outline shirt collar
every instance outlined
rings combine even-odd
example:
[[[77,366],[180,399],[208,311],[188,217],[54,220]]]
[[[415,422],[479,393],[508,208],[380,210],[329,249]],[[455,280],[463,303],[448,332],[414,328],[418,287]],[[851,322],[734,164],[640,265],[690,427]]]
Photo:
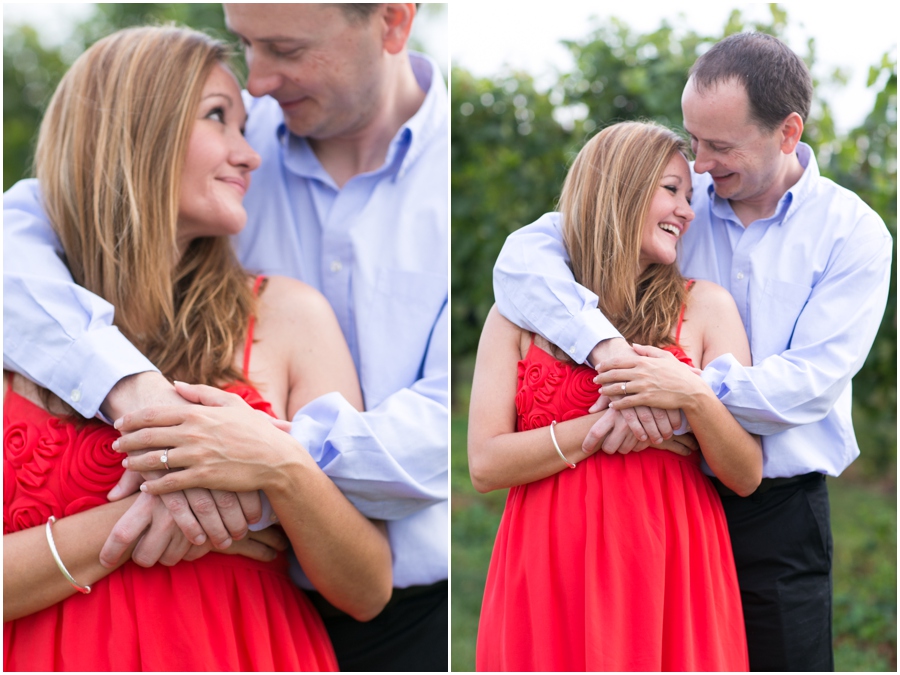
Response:
[[[394,171],[394,180],[401,179],[428,145],[433,137],[440,133],[446,133],[447,113],[447,93],[440,70],[436,62],[428,56],[414,52],[408,52],[413,72],[420,87],[426,91],[426,97],[417,112],[401,126],[390,143],[384,164],[375,173]],[[335,187],[334,182],[321,165],[305,138],[291,134],[282,120],[275,131],[285,154],[285,166],[299,176],[318,180]]]
[[[804,170],[799,180],[785,192],[778,202],[774,215],[765,220],[775,224],[783,224],[800,206],[811,194],[820,175],[816,159],[811,147],[807,144],[799,142],[796,149],[796,154],[800,163]],[[707,190],[713,214],[724,220],[738,220],[728,200],[720,197],[715,192],[714,184],[710,180]]]

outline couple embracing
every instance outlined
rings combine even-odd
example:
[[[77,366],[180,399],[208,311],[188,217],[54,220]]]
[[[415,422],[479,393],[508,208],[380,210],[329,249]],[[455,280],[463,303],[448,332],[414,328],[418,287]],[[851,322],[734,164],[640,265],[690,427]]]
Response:
[[[610,125],[587,143],[570,168],[556,212],[509,236],[493,273],[497,306],[490,311],[478,349],[469,424],[469,470],[479,491],[511,487],[488,571],[477,645],[478,670],[549,671],[834,670],[831,636],[831,540],[826,475],[838,476],[859,454],[850,419],[850,379],[861,368],[881,321],[889,284],[891,240],[882,220],[857,197],[821,176],[811,149],[800,141],[811,103],[812,81],[804,63],[775,37],[752,33],[734,35],[713,46],[693,66],[681,101],[690,150],[677,134],[656,124],[633,122]]]
[[[447,670],[447,93],[436,63],[405,48],[417,5],[229,5],[225,6],[226,23],[244,45],[249,73],[246,92],[237,85],[225,45],[193,30],[170,27],[125,29],[98,41],[77,60],[59,85],[42,123],[35,163],[37,180],[21,181],[4,198],[4,670]]]

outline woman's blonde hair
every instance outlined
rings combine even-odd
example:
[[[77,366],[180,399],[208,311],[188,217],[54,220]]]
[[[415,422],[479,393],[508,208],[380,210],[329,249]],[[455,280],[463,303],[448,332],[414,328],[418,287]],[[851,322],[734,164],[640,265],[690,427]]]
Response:
[[[233,364],[255,304],[253,296],[227,236],[195,239],[179,259],[176,238],[182,170],[204,83],[216,65],[227,63],[227,46],[195,30],[168,26],[124,29],[97,42],[78,58],[59,84],[42,122],[34,162],[47,214],[60,239],[74,281],[110,302],[115,308],[115,326],[168,377],[209,384],[223,384],[243,377]]]
[[[626,122],[607,127],[589,141],[578,154],[565,180],[559,204],[562,219],[564,239],[575,278],[599,297],[599,308],[628,341],[648,345],[663,346],[674,342],[671,333],[686,297],[685,282],[676,265],[651,264],[641,274],[639,261],[643,226],[654,194],[667,164],[674,153],[688,154],[686,143],[673,131],[656,123]]]

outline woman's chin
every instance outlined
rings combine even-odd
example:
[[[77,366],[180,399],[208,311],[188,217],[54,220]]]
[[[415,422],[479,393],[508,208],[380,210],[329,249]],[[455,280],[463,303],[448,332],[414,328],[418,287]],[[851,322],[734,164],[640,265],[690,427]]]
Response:
[[[236,209],[225,212],[208,212],[202,222],[195,221],[180,221],[178,227],[178,240],[183,241],[190,241],[201,238],[239,235],[246,225],[247,219],[246,212],[241,205],[240,210]]]

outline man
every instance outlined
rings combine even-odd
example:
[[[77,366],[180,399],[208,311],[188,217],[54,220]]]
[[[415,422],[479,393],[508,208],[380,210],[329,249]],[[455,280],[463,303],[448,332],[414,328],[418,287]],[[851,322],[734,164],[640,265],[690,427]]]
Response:
[[[437,64],[405,48],[417,7],[412,4],[334,5],[225,5],[227,25],[242,41],[250,71],[245,96],[249,117],[246,136],[263,160],[246,198],[249,224],[235,243],[247,269],[296,277],[319,289],[333,306],[359,372],[367,411],[359,414],[337,394],[326,395],[305,406],[293,420],[292,433],[356,506],[369,517],[387,520],[394,563],[394,595],[384,612],[368,624],[359,623],[317,598],[343,670],[447,670],[447,416],[448,412],[447,141],[447,96]],[[37,187],[32,180],[15,186],[5,197],[5,364],[53,390],[86,417],[101,409],[111,420],[150,406],[185,405],[165,379],[111,326],[111,307],[72,284],[54,251],[54,240],[39,205]],[[211,540],[222,548],[247,528],[234,524],[231,495],[212,494],[221,512],[209,514],[210,496],[200,492],[201,508],[193,507]],[[112,559],[134,538],[134,523],[126,513],[104,552]],[[193,541],[204,538],[183,499],[175,505]],[[142,539],[146,564],[160,545],[149,545]],[[294,565],[295,580],[306,583],[301,570]]]
[[[775,37],[755,33],[734,35],[718,43],[694,64],[682,100],[684,123],[694,149],[694,221],[682,240],[681,268],[685,276],[712,280],[732,292],[748,334],[754,366],[745,368],[727,354],[708,365],[702,377],[748,431],[763,435],[764,480],[755,494],[742,499],[716,481],[728,519],[741,589],[752,670],[834,670],[831,636],[831,536],[825,475],[838,476],[859,453],[850,420],[851,378],[861,368],[882,319],[889,283],[892,241],[881,219],[856,196],[820,176],[811,148],[799,142],[812,97],[811,77],[802,61]],[[495,269],[495,292],[501,313],[517,323],[541,333],[584,363],[589,357],[600,372],[597,382],[610,383],[609,371],[640,373],[652,368],[652,359],[638,358],[596,308],[596,297],[575,283],[567,266],[556,213],[510,236]],[[584,449],[616,451],[630,425],[616,412],[616,430],[607,437],[588,436]],[[666,412],[644,410],[638,432],[655,440],[668,434]],[[533,273],[543,277],[546,283],[525,283]]]

